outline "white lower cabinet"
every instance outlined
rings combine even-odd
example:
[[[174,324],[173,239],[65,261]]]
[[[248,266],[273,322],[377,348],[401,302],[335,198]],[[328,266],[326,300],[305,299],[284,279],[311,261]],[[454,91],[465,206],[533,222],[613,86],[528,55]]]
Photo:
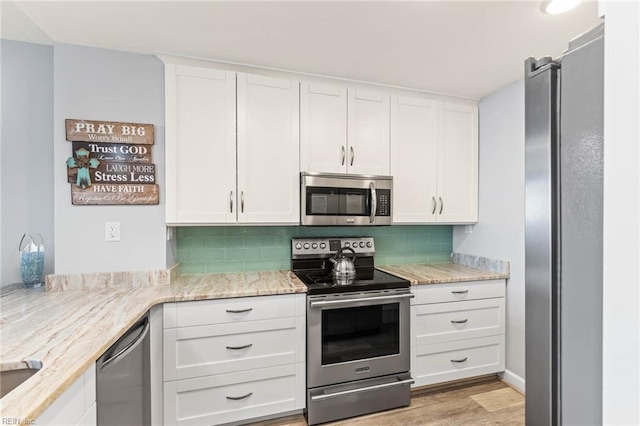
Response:
[[[97,422],[96,399],[96,375],[95,364],[92,364],[80,377],[41,414],[36,419],[35,424],[39,426],[66,426],[70,425],[85,426],[95,426]]]
[[[185,425],[218,424],[245,420],[303,409],[305,405],[305,294],[298,294],[173,303],[164,305],[163,373],[164,381],[164,425]]]
[[[414,287],[413,291],[416,297],[412,300],[411,313],[412,331],[411,354],[411,371],[415,381],[414,387],[434,384],[504,371],[505,361],[505,280],[500,280],[449,284],[426,285]]]

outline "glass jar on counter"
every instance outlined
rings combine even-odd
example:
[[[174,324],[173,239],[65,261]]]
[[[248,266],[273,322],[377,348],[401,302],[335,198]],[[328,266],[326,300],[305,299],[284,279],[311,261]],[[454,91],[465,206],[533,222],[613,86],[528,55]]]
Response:
[[[20,270],[21,278],[24,286],[30,288],[36,288],[41,287],[44,282],[44,242],[40,233],[34,234],[25,233],[19,243]]]

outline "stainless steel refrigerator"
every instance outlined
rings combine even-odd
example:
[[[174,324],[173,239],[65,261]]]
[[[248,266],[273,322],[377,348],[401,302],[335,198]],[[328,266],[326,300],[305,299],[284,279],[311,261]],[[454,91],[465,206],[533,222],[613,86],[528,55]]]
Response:
[[[567,50],[560,58],[527,59],[525,63],[525,92],[526,264],[525,282],[526,358],[526,425],[594,425],[602,423],[602,263],[603,218],[604,29],[602,25],[571,41]]]

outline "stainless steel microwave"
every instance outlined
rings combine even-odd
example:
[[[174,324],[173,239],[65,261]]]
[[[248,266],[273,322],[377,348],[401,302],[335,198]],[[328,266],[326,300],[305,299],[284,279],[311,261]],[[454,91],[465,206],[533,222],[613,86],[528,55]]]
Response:
[[[357,175],[301,172],[301,224],[313,226],[373,225],[390,225],[392,217],[392,177],[387,176]]]

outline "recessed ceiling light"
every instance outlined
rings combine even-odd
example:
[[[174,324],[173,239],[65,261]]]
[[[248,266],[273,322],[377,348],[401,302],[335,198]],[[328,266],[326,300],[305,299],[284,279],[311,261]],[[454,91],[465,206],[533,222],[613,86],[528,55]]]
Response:
[[[582,0],[546,0],[542,2],[541,9],[543,13],[550,14],[558,14],[563,13],[572,9],[578,5]]]

